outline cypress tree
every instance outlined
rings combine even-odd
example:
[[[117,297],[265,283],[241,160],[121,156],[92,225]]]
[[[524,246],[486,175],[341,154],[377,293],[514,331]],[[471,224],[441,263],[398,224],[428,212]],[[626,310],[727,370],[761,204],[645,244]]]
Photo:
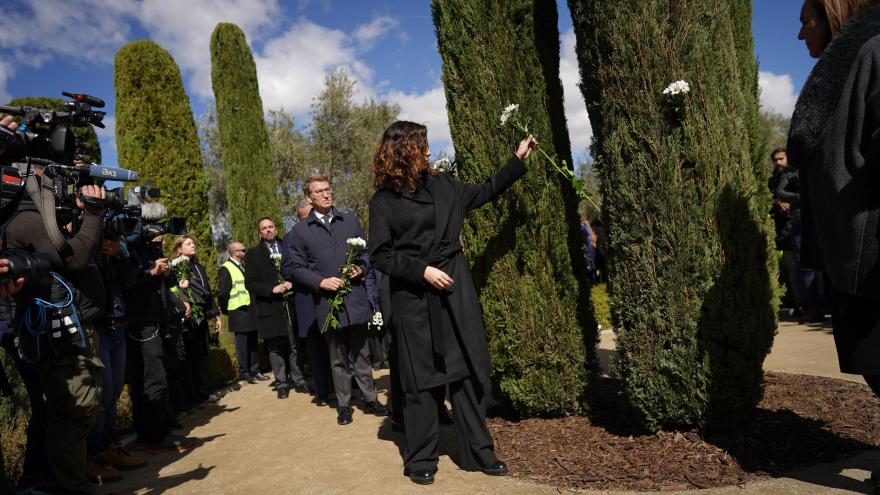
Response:
[[[257,220],[266,215],[280,222],[280,210],[271,164],[266,126],[253,57],[242,30],[236,24],[220,23],[214,29],[211,40],[212,82],[216,103],[220,142],[220,152],[226,183],[229,222],[233,238],[250,246],[258,241]]]
[[[162,192],[161,202],[167,207],[170,216],[182,217],[186,219],[188,233],[196,239],[200,257],[212,277],[216,275],[215,255],[208,212],[207,185],[203,172],[199,143],[194,120],[178,66],[170,54],[151,40],[139,40],[124,45],[117,53],[115,59],[114,77],[116,96],[116,136],[120,166],[138,171],[143,181],[153,181]]]
[[[92,125],[81,127],[70,127],[86,160],[91,163],[101,163],[101,150],[97,135]],[[50,109],[59,110],[63,108],[64,104],[67,100],[49,97],[20,97],[12,100],[7,104],[10,106],[29,106],[42,109]]]
[[[521,415],[555,415],[582,412],[595,364],[596,325],[589,305],[589,292],[577,215],[578,200],[571,186],[535,152],[527,164],[530,171],[497,201],[468,215],[462,237],[483,307],[493,365],[493,383],[506,403]],[[572,163],[559,78],[559,42],[556,3],[549,0],[433,0],[432,9],[441,57],[451,131],[462,180],[475,182],[485,180],[507,160],[521,136],[509,127],[499,128],[501,111],[510,103],[520,104],[518,114],[526,121],[545,149]]]
[[[772,344],[775,327],[775,292],[769,257],[770,250],[765,183],[755,167],[760,138],[756,132],[756,70],[744,6],[710,0],[683,0],[675,3],[659,0],[570,0],[585,99],[595,134],[593,148],[602,189],[607,231],[612,311],[616,326],[622,329],[618,337],[614,372],[622,379],[625,394],[652,429],[699,425],[728,426],[744,418],[761,397],[762,363]],[[665,86],[678,79],[690,83],[690,93],[663,95]]]

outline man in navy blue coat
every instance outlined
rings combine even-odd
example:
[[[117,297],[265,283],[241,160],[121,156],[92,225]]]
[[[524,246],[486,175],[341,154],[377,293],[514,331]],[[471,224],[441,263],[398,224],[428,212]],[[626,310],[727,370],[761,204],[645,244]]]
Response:
[[[305,339],[307,355],[315,385],[315,397],[313,401],[319,407],[329,405],[329,396],[333,386],[330,371],[329,356],[327,346],[318,324],[315,309],[317,295],[294,284],[294,301],[298,336]],[[293,284],[293,267],[290,247],[294,245],[294,231],[290,230],[283,239],[282,258],[282,276]],[[304,221],[311,212],[311,203],[304,197],[298,205],[297,213],[299,222]]]
[[[347,239],[365,237],[357,215],[342,213],[332,206],[332,194],[329,181],[325,176],[315,175],[303,180],[303,190],[312,207],[310,214],[291,229],[291,241],[286,252],[289,273],[295,286],[312,295],[317,326],[321,329],[329,311],[329,300],[345,285],[340,276],[340,267],[344,266],[349,248]],[[367,340],[367,323],[373,315],[363,276],[370,270],[367,252],[364,248],[355,259],[355,267],[351,275],[351,292],[346,296],[338,312],[339,328],[327,330],[324,335],[329,353],[331,374],[338,403],[338,424],[343,425],[352,423],[351,392],[351,377],[355,378],[362,393],[364,412],[386,416],[388,409],[378,401],[376,388],[372,376],[372,367]],[[353,371],[349,366],[349,353],[353,362]]]

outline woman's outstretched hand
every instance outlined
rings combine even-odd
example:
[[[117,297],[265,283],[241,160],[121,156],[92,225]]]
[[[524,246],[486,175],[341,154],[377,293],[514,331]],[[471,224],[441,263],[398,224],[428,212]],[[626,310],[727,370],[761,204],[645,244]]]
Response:
[[[530,155],[531,151],[537,147],[538,143],[532,135],[530,135],[522,140],[517,147],[516,154],[519,159],[524,161]]]
[[[423,277],[427,283],[438,289],[446,289],[452,286],[454,282],[450,276],[441,270],[431,266],[426,267]]]

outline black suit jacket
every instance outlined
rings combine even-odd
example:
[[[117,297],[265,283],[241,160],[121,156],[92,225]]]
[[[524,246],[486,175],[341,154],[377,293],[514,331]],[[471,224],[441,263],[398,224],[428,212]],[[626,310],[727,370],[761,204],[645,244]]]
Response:
[[[273,293],[272,289],[280,283],[280,274],[276,269],[270,257],[270,252],[263,241],[248,250],[244,259],[246,285],[256,303],[256,310],[259,334],[261,338],[267,338],[287,336],[291,328],[292,316],[289,312],[289,308],[282,295]],[[279,238],[279,252],[283,249]]]

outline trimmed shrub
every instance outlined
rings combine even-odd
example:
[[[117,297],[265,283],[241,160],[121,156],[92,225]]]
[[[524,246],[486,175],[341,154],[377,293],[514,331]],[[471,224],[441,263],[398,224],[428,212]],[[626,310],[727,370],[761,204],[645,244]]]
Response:
[[[244,34],[237,25],[229,23],[219,23],[212,32],[211,43],[212,81],[216,104],[220,141],[220,155],[224,172],[228,210],[228,218],[233,238],[249,246],[255,245],[259,238],[256,220],[267,215],[280,225],[281,216],[271,164],[265,119],[257,81],[255,64]]]
[[[212,279],[216,280],[215,253],[208,212],[207,184],[202,168],[201,154],[194,120],[178,67],[171,55],[151,40],[138,40],[125,45],[116,53],[114,73],[116,97],[116,136],[120,166],[137,170],[144,181],[152,181],[161,189],[169,216],[185,217],[188,231],[197,241],[200,257]]]
[[[614,323],[620,330],[613,370],[623,381],[625,394],[652,430],[699,425],[729,426],[744,418],[762,396],[762,363],[771,346],[776,325],[776,298],[766,190],[766,167],[755,166],[762,143],[757,121],[756,68],[751,49],[746,2],[739,2],[733,14],[727,2],[708,0],[661,1],[657,0],[570,0],[584,93],[594,132],[593,150],[603,193],[609,257],[609,285]],[[664,94],[664,88],[677,79],[690,83],[690,93]]]
[[[492,358],[494,386],[508,406],[522,416],[571,414],[583,411],[595,367],[596,324],[592,316],[577,208],[578,201],[572,187],[536,152],[528,161],[529,173],[494,203],[468,215],[462,236],[484,312]],[[522,136],[510,128],[499,128],[501,111],[510,103],[520,103],[519,114],[542,142],[544,149],[572,163],[559,78],[559,42],[556,3],[548,0],[515,0],[488,3],[482,0],[435,0],[432,4],[452,134],[461,179],[472,182],[483,181],[503,165]]]

